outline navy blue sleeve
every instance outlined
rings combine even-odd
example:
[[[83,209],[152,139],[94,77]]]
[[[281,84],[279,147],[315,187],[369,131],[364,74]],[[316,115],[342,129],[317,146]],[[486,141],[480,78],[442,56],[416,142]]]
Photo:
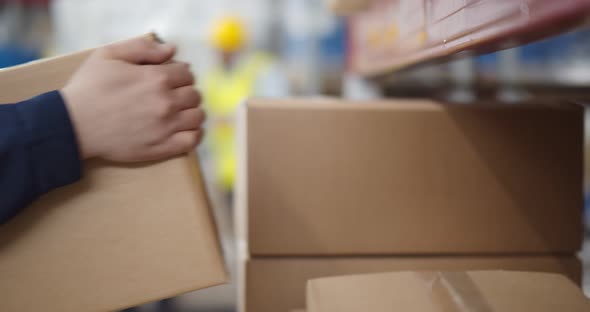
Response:
[[[0,224],[7,222],[34,201],[44,194],[52,190],[78,181],[81,177],[81,162],[75,133],[64,101],[59,91],[53,91],[16,104],[0,105]]]

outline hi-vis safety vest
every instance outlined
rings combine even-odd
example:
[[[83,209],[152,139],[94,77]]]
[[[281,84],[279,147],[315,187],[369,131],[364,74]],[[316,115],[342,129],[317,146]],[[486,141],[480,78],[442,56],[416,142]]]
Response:
[[[235,70],[229,72],[221,68],[216,69],[205,76],[203,88],[207,112],[213,122],[209,135],[210,146],[215,166],[215,172],[217,180],[225,190],[231,191],[233,187],[235,178],[237,157],[235,147],[235,133],[234,124],[219,122],[215,120],[232,119],[239,104],[254,93],[256,82],[259,76],[270,64],[271,57],[261,54],[257,54],[249,58],[237,66]]]

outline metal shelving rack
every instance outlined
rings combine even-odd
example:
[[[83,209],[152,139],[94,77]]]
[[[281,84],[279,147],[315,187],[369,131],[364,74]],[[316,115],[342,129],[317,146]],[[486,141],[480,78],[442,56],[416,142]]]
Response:
[[[549,37],[586,24],[590,13],[590,0],[461,0],[457,1],[433,0],[336,0],[331,2],[333,8],[338,12],[348,15],[350,28],[349,65],[351,71],[365,77],[376,77],[386,75],[416,65],[434,62],[442,62],[463,55],[471,55],[490,52],[519,46],[532,41]]]

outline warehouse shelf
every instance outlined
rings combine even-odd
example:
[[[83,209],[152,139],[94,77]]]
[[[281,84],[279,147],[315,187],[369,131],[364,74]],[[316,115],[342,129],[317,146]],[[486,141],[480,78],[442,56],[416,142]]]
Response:
[[[490,52],[517,46],[564,32],[587,24],[590,7],[590,0],[529,0],[525,1],[491,0],[478,0],[456,1],[457,5],[452,2],[431,0],[417,1],[391,0],[357,1],[337,1],[340,10],[349,10],[350,36],[350,70],[368,78],[387,74],[419,64],[446,60],[452,57]],[[348,7],[344,3],[352,3]]]

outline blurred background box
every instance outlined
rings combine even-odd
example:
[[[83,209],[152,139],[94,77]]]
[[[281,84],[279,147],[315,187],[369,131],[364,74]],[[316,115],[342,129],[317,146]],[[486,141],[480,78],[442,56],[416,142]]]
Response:
[[[510,0],[467,0],[463,1],[431,0],[425,0],[428,19],[428,35],[430,40],[434,43],[441,43],[445,42],[469,32],[498,22],[509,17],[519,14],[521,9],[521,2]]]

